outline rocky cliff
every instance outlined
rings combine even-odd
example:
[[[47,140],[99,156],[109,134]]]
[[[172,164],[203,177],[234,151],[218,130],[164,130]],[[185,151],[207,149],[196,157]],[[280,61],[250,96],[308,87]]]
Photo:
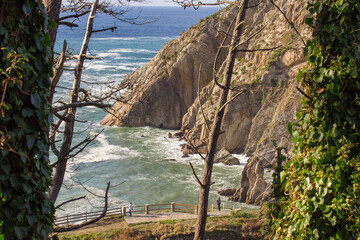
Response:
[[[126,88],[127,92],[123,95],[123,99],[114,105],[109,114],[103,119],[102,124],[106,125],[125,126],[148,126],[161,127],[171,129],[180,129],[183,116],[194,101],[197,95],[199,85],[200,89],[207,85],[212,79],[212,73],[213,63],[220,41],[223,37],[223,33],[233,18],[234,11],[228,8],[204,19],[186,31],[178,38],[166,44],[152,60],[142,68],[138,69],[124,79],[121,87]],[[225,52],[219,56],[219,64],[224,60]],[[199,77],[200,82],[196,81]]]
[[[296,78],[298,71],[307,65],[302,52],[304,46],[300,37],[290,26],[281,12],[268,1],[250,1],[252,6],[248,8],[244,23],[244,31],[240,40],[242,50],[238,53],[231,85],[233,89],[229,99],[237,94],[239,89],[247,89],[246,93],[239,96],[227,106],[223,123],[218,149],[224,148],[230,152],[247,154],[250,158],[242,174],[241,184],[231,200],[260,204],[268,195],[270,188],[263,178],[264,168],[275,167],[275,150],[272,141],[291,150],[292,144],[287,128],[288,121],[296,121],[295,114],[299,108],[301,95],[296,88],[298,84]],[[212,82],[213,61],[229,24],[233,18],[237,7],[232,7],[202,21],[165,46],[150,63],[128,76],[124,82],[129,89],[125,96],[127,103],[117,103],[111,111],[116,117],[109,115],[103,120],[103,124],[122,126],[141,126],[146,125],[161,126],[167,128],[181,128],[182,132],[203,151],[209,134],[203,117],[211,125],[217,105],[219,90]],[[307,11],[303,2],[294,0],[279,0],[275,1],[305,40],[310,37],[311,31],[304,25]],[[221,66],[227,51],[223,51],[219,57],[217,69]],[[200,66],[200,92],[198,97],[198,77]],[[222,75],[220,71],[218,75],[220,83]],[[200,105],[205,113],[201,114]]]

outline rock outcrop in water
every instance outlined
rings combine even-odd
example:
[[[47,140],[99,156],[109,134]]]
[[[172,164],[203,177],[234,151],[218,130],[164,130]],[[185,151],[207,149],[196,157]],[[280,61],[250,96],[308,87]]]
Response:
[[[218,149],[224,148],[233,153],[245,153],[251,159],[244,168],[240,185],[231,199],[254,204],[259,204],[266,199],[272,189],[263,177],[264,168],[274,168],[276,161],[272,140],[291,151],[292,145],[287,128],[288,121],[296,121],[295,114],[299,108],[301,95],[296,89],[299,85],[296,79],[298,71],[307,65],[302,50],[304,46],[300,38],[278,10],[268,1],[251,1],[254,7],[247,10],[244,26],[244,33],[240,42],[244,42],[237,57],[232,84],[233,89],[247,89],[246,93],[235,99],[226,109],[222,128],[224,132],[220,137]],[[216,31],[216,26],[224,31],[234,15],[234,8],[228,8],[199,23],[165,46],[149,64],[137,70],[126,78],[123,83],[129,89],[125,96],[127,103],[117,103],[111,111],[116,117],[109,115],[101,122],[104,124],[122,126],[140,126],[149,125],[167,128],[181,128],[181,132],[196,145],[200,146],[204,152],[209,134],[199,107],[200,103],[210,125],[214,116],[219,90],[211,81],[213,60],[223,36]],[[275,1],[293,23],[304,38],[309,38],[311,32],[304,24],[307,11],[303,2],[294,0]],[[198,97],[198,75],[201,64],[202,68],[200,75],[200,97]],[[225,53],[221,53],[219,63],[223,62]],[[230,93],[230,98],[237,94],[235,90]]]

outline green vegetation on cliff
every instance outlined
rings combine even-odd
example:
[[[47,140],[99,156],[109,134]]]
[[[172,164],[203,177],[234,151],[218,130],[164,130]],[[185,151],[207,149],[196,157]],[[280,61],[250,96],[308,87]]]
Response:
[[[10,1],[0,0],[0,79],[1,83],[0,96],[0,190],[0,222],[4,222],[0,228],[0,238],[11,239],[46,239],[52,223],[51,205],[46,195],[50,182],[50,174],[49,161],[47,156],[48,148],[48,137],[45,130],[49,127],[48,117],[49,109],[47,102],[47,96],[50,83],[49,77],[51,70],[52,57],[51,56],[50,39],[46,32],[48,25],[47,14],[41,1],[23,0],[14,0]]]
[[[294,150],[295,154],[294,160],[289,162],[281,174],[282,188],[284,195],[280,200],[279,207],[281,211],[277,213],[277,218],[273,227],[273,239],[355,239],[359,238],[360,220],[360,125],[360,101],[359,97],[360,89],[360,33],[358,24],[360,20],[360,3],[356,0],[326,0],[322,1],[310,1],[308,8],[313,17],[306,20],[313,29],[313,39],[307,43],[305,54],[309,54],[308,61],[310,66],[299,75],[304,93],[301,110],[297,114],[298,124],[289,124],[289,130],[296,145]]]

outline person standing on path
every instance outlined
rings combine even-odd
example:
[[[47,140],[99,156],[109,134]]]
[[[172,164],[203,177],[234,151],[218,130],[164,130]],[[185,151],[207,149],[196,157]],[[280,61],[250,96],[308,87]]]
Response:
[[[130,202],[129,207],[129,215],[132,216],[132,212],[133,208],[132,202]]]
[[[216,202],[218,206],[218,210],[220,211],[221,210],[220,206],[221,204],[221,200],[219,195],[216,201]]]

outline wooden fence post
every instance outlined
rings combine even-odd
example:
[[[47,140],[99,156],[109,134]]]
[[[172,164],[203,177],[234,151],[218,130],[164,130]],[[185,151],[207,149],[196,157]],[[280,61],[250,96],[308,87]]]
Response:
[[[125,216],[126,216],[126,207],[122,207],[122,215]]]
[[[171,202],[171,212],[175,212],[175,202]]]
[[[145,204],[145,215],[148,215],[149,213],[149,205],[147,204]]]

